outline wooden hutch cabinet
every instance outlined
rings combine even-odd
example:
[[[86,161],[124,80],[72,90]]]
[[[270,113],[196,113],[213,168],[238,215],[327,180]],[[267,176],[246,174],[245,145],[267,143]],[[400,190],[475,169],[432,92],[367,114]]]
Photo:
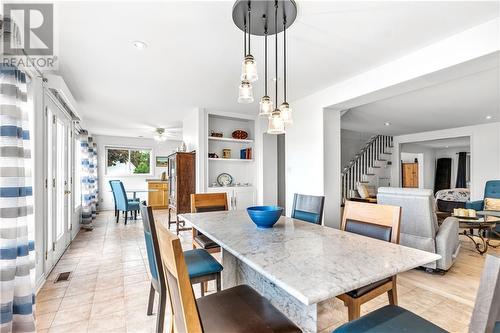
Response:
[[[195,152],[177,152],[168,156],[169,198],[168,227],[172,224],[176,223],[176,230],[177,234],[182,230],[188,230],[191,228],[185,228],[185,222],[178,219],[176,215],[190,212],[190,195],[195,193],[196,178],[195,169]],[[175,212],[176,216],[175,220],[171,222],[171,211]]]

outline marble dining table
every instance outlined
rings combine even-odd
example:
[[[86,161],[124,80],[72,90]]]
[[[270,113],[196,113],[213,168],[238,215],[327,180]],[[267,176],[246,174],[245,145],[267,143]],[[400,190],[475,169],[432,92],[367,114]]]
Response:
[[[222,250],[222,288],[226,289],[241,284],[247,284],[258,291],[305,332],[316,332],[326,329],[343,318],[336,318],[330,311],[336,296],[377,281],[437,260],[441,257],[435,254],[354,234],[336,229],[289,218],[283,216],[271,229],[259,229],[250,219],[245,210],[186,214],[179,215],[198,230],[219,244]]]

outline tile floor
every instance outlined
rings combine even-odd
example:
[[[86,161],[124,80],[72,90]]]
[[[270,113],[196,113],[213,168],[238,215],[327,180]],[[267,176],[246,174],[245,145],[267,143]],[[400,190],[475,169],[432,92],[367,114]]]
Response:
[[[110,332],[154,332],[155,316],[147,316],[146,311],[150,285],[148,267],[141,220],[130,222],[126,227],[122,222],[115,224],[112,212],[103,212],[98,217],[93,232],[81,231],[56,266],[36,298],[37,332]],[[473,250],[470,242],[463,241],[461,252],[457,262],[445,276],[435,275],[415,270],[398,275],[399,304],[452,332],[466,332],[472,310],[484,259]],[[339,301],[332,305],[332,315],[339,320],[335,325],[327,328],[323,332],[330,332],[335,327],[343,323],[347,317],[347,311]],[[382,296],[361,307],[364,313],[387,304],[387,296]],[[191,232],[186,231],[181,233],[181,241],[185,249],[191,249]],[[69,281],[53,283],[58,274],[70,270],[72,273]],[[154,215],[162,222],[166,221],[166,212],[157,210]],[[199,288],[195,286],[195,295],[199,296]],[[212,283],[208,290],[215,290]],[[498,255],[500,250],[492,250]]]

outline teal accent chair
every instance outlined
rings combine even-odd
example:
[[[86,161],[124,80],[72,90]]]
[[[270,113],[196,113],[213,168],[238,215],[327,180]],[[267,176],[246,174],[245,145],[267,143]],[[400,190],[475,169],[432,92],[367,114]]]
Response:
[[[113,197],[114,203],[114,216],[116,217],[118,213],[116,202],[115,192],[113,190],[112,182],[122,182],[119,180],[110,180],[109,183],[112,190]],[[139,199],[137,198],[133,199],[129,199],[127,200],[133,202],[135,201],[139,202]]]
[[[325,196],[318,196],[299,194],[295,193],[294,198],[291,216],[292,218],[297,219],[308,222],[321,225],[322,223]]]
[[[489,198],[491,198],[500,199],[500,180],[491,180],[486,182],[483,200],[474,201],[466,203],[466,208],[469,209],[473,209],[477,211],[485,210],[484,209],[484,199]],[[496,227],[496,231],[500,233],[500,223],[498,223]]]
[[[137,217],[137,213],[139,210],[139,201],[132,201],[128,199],[125,189],[121,181],[110,181],[110,183],[114,197],[117,212],[116,217],[116,223],[120,222],[119,221],[119,213],[120,211],[124,212],[125,225],[127,224],[128,212],[133,212],[135,220]]]
[[[149,267],[151,275],[151,282],[147,314],[152,315],[155,293],[158,292],[159,296],[157,322],[157,327],[156,332],[162,333],[163,329],[167,296],[165,278],[162,270],[157,268],[161,266],[161,258],[152,208],[143,202],[140,207],[144,229],[144,233]],[[205,250],[202,249],[184,250],[184,257],[187,267],[190,280],[192,284],[200,283],[202,297],[204,294],[204,288],[203,284],[211,280],[216,280],[216,288],[218,292],[221,290],[221,272],[223,268],[221,264]]]

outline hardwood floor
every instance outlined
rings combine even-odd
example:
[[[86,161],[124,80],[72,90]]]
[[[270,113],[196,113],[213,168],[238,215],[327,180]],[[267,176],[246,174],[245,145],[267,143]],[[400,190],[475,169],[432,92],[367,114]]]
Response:
[[[97,216],[96,228],[92,232],[81,231],[61,259],[36,298],[37,332],[154,332],[155,316],[146,316],[147,303],[150,283],[148,265],[141,220],[131,221],[125,227],[122,221],[116,225],[112,212],[104,212]],[[451,332],[466,332],[468,327],[484,261],[484,257],[475,252],[470,241],[461,237],[462,247],[456,263],[445,275],[430,274],[418,270],[414,270],[398,275],[398,292],[399,304]],[[334,326],[326,328],[323,332],[330,332],[347,320],[347,310],[340,301],[333,303],[327,315],[339,320]],[[362,314],[387,304],[387,296],[383,295],[362,306]],[[191,249],[191,231],[181,232],[182,245],[186,249]],[[53,283],[58,274],[66,271],[72,271],[70,281]],[[156,218],[166,223],[166,211],[155,211]],[[500,250],[491,248],[488,253],[499,255]],[[194,286],[196,298],[200,296],[199,286]],[[209,283],[209,293],[215,290],[213,283]]]

